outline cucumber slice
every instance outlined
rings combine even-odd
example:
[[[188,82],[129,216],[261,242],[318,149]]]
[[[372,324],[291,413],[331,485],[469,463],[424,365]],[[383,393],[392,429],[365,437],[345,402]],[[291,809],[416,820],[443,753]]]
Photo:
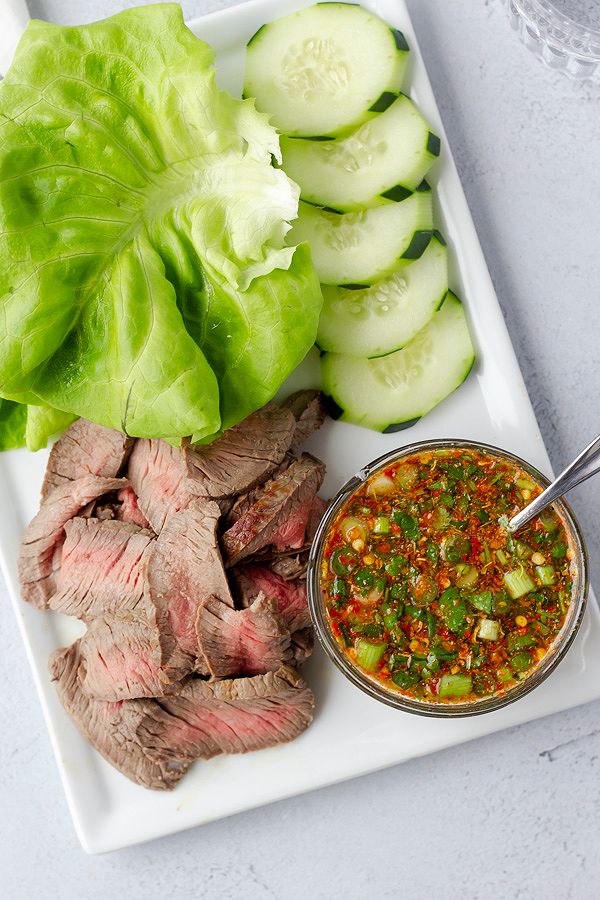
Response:
[[[342,3],[322,3],[304,9],[263,26],[249,42],[247,50],[244,97],[255,97],[258,110],[271,114],[271,122],[284,133],[308,136],[334,135],[356,126],[379,111],[401,88],[408,56],[408,47],[403,35],[360,6]]]
[[[339,285],[369,285],[391,274],[400,265],[421,256],[430,241],[433,228],[431,190],[417,191],[400,202],[353,213],[341,214],[300,202],[298,218],[292,223],[292,228],[288,234],[288,243],[295,244],[307,241],[310,245],[314,265],[321,283]]]
[[[336,140],[314,141],[298,138],[282,137],[281,144],[284,171],[300,185],[302,198],[317,205],[332,207],[341,211],[350,211],[403,199],[419,185],[439,154],[440,139],[432,133],[426,120],[408,97],[400,95],[385,112],[362,125],[346,138]]]
[[[440,306],[448,290],[447,255],[446,248],[435,236],[421,257],[368,288],[360,290],[350,290],[337,286],[323,286],[324,300],[316,342],[321,350],[358,357],[376,357],[388,354],[406,345],[429,320]]]
[[[455,390],[466,379],[474,360],[474,351],[462,305],[456,296],[449,291],[440,309],[405,348],[378,359],[361,359],[339,354],[325,354],[322,358],[322,388],[333,400],[343,420],[379,431],[394,432],[423,416]]]

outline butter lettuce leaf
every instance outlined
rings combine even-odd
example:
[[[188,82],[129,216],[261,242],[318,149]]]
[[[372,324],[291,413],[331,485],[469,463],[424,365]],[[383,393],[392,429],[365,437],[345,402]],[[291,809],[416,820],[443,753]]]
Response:
[[[27,405],[0,398],[0,452],[26,447],[33,452],[46,447],[50,438],[61,433],[77,418],[72,414],[51,408],[45,404],[37,405]]]
[[[277,134],[251,100],[238,101],[216,88],[212,49],[186,29],[178,4],[133,8],[104,21],[76,28],[31,21],[19,45],[13,65],[0,87],[0,350],[0,395],[23,404],[44,404],[138,436],[204,439],[231,425],[268,400],[314,342],[322,298],[307,247],[285,248],[289,221],[297,215],[298,189],[271,161],[281,159]]]
[[[28,406],[25,433],[25,445],[29,451],[35,452],[46,447],[50,438],[60,434],[75,420],[76,416],[53,408],[45,404]]]
[[[25,445],[25,437],[27,418],[27,406],[0,398],[0,451],[4,451],[18,448]]]

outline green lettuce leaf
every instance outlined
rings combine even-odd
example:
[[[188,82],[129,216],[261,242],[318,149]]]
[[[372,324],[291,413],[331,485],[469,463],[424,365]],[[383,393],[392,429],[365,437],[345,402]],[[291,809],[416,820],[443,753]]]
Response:
[[[60,434],[75,420],[76,416],[53,408],[44,404],[39,405],[28,405],[25,432],[25,444],[29,450],[33,452],[45,448],[52,437]]]
[[[98,23],[70,29],[36,21],[29,23],[9,73],[0,86],[0,255],[0,394],[22,403],[46,404],[137,436],[206,438],[240,419],[269,399],[313,344],[322,298],[307,248],[285,248],[285,236],[297,211],[298,189],[271,161],[280,158],[277,134],[250,100],[239,101],[216,89],[212,50],[185,27],[179,5],[166,4],[131,9]]]
[[[209,305],[201,345],[219,380],[221,395],[222,430],[230,427],[270,400],[281,385],[282,361],[285,361],[286,376],[294,370],[314,343],[321,303],[305,302],[320,291],[310,259],[310,252],[306,244],[296,250],[289,271],[278,270],[255,280],[243,294],[233,291],[228,285],[214,286],[213,301]]]
[[[21,404],[13,401],[0,398],[0,452],[25,447],[32,451],[36,451],[46,447],[50,438],[63,432],[76,418],[73,414],[54,409],[44,404],[34,406]]]
[[[18,448],[25,445],[25,437],[27,418],[27,407],[9,400],[0,398],[0,451],[4,451]]]
[[[0,397],[0,451],[9,450],[15,450],[21,447],[25,447],[29,450],[41,450],[55,434],[60,434],[69,426],[76,416],[48,406],[44,403],[39,406],[27,406],[22,403],[16,403],[12,400],[5,400]]]

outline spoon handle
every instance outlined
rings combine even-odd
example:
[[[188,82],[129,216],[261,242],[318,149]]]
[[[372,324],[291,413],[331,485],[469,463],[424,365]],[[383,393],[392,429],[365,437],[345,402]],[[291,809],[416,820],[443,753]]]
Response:
[[[548,506],[557,499],[567,493],[576,486],[600,471],[600,434],[577,457],[540,495],[509,521],[508,530],[513,533],[537,516]]]

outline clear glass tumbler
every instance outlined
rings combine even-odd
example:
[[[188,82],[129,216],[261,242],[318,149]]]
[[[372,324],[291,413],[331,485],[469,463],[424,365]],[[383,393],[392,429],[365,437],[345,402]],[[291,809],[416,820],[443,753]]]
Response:
[[[563,72],[574,79],[600,84],[600,0],[506,0],[511,26],[519,35],[523,43],[537,55],[550,69]]]

